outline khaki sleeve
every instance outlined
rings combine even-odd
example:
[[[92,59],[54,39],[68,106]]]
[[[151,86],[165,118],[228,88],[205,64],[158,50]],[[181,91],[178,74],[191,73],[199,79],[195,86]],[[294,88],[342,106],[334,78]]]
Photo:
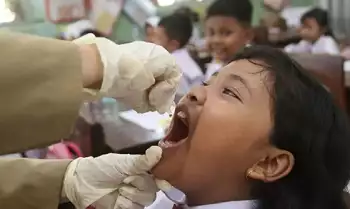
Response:
[[[66,169],[70,161],[68,160],[45,160],[23,159],[0,158],[0,177],[1,181],[0,188],[0,208],[17,209],[23,208],[42,209],[57,209],[61,196],[62,183]]]
[[[69,135],[73,128],[83,96],[82,86],[81,63],[81,59],[78,47],[70,42],[21,34],[0,32],[0,96],[1,100],[0,105],[0,155],[10,153],[18,152],[33,148],[42,147],[53,143]]]

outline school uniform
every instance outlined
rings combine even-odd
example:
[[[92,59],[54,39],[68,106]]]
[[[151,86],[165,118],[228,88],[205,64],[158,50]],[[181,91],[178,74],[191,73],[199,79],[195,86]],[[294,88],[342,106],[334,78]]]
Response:
[[[206,205],[190,207],[188,206],[179,207],[177,208],[190,209],[253,209],[256,203],[256,201],[251,200],[248,200],[244,201],[233,201]],[[163,192],[157,192],[157,197],[154,203],[151,205],[145,208],[146,209],[171,209],[174,207],[174,203],[165,196]]]
[[[205,77],[205,81],[208,81],[214,73],[218,72],[224,65],[225,64],[219,61],[212,61],[212,62],[207,64],[206,67],[207,71],[206,69]]]
[[[338,45],[334,39],[330,36],[322,36],[314,43],[312,43],[305,40],[300,41],[298,44],[291,44],[285,47],[284,50],[288,53],[303,53],[322,54],[339,55],[340,51]]]
[[[180,95],[184,95],[188,93],[192,87],[196,85],[200,85],[202,83],[204,75],[203,75],[202,71],[198,65],[192,58],[187,50],[188,49],[182,48],[171,53],[174,57],[183,74],[182,78],[181,78],[179,87],[177,93]]]

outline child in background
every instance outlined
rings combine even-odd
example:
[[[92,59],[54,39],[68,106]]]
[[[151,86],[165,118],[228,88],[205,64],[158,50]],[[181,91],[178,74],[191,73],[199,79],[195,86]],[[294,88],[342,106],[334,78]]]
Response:
[[[154,32],[153,42],[164,47],[167,50],[175,57],[177,63],[182,71],[183,74],[178,91],[178,95],[185,95],[189,91],[192,86],[202,83],[203,79],[203,74],[200,68],[190,55],[186,47],[192,35],[192,30],[193,28],[191,19],[187,16],[182,14],[174,14],[169,16],[162,18]]]
[[[184,6],[179,8],[173,13],[177,14],[181,14],[186,15],[191,19],[193,26],[192,35],[190,39],[190,43],[192,44],[196,44],[197,42],[201,40],[201,35],[200,31],[198,27],[199,19],[199,15],[194,11],[191,8]]]
[[[338,45],[334,39],[332,33],[331,29],[328,22],[328,14],[325,10],[318,8],[314,8],[304,14],[301,18],[301,27],[299,28],[299,32],[302,39],[298,44],[292,44],[285,47],[285,51],[289,53],[303,53],[326,54],[337,55],[340,53]]]
[[[253,37],[253,31],[251,25],[253,8],[250,0],[218,0],[208,7],[205,24],[205,32],[208,48],[212,55],[213,61],[208,65],[205,77],[206,80],[210,78],[213,73],[214,73],[229,61],[235,54],[252,41]]]
[[[186,194],[188,207],[183,208],[210,209],[347,209],[343,197],[343,192],[349,180],[350,168],[350,130],[347,116],[335,103],[328,91],[299,65],[279,49],[259,46],[251,46],[246,48],[206,83],[190,91],[178,104],[168,134],[159,144],[163,150],[162,158],[152,172],[156,178],[167,180],[171,184]],[[156,209],[171,208],[173,203],[160,192],[156,202],[146,209]]]
[[[145,41],[148,42],[152,42],[153,38],[154,29],[156,28],[160,20],[161,19],[157,16],[152,16],[154,17],[151,17],[146,20],[145,27]]]

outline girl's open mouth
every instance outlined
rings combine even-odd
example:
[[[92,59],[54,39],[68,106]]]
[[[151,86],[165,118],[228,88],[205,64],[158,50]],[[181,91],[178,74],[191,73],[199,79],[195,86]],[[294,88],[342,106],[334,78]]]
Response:
[[[176,110],[173,119],[169,128],[166,137],[159,142],[159,146],[163,148],[167,148],[176,147],[180,145],[186,141],[189,137],[190,128],[190,124],[189,115],[187,111],[179,109]]]

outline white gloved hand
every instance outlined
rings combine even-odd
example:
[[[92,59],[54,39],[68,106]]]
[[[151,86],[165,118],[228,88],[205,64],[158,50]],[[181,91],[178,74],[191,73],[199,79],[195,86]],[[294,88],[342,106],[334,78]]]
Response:
[[[126,178],[123,182],[122,186],[117,190],[104,196],[100,199],[91,205],[96,209],[142,209],[152,204],[156,198],[156,194],[159,190],[166,191],[171,189],[172,187],[169,183],[163,180],[155,180],[149,175],[140,175],[136,176],[130,176]]]
[[[104,76],[100,92],[106,96],[115,98],[139,112],[156,111],[163,113],[169,110],[174,100],[175,94],[181,78],[181,72],[176,64],[175,60],[170,53],[166,51],[163,47],[148,42],[137,41],[127,44],[118,45],[111,41],[105,38],[97,38],[90,34],[76,40],[76,44],[89,44],[93,43],[97,45],[104,67]]]
[[[98,209],[111,209],[138,208],[150,205],[155,199],[158,188],[152,176],[148,173],[159,161],[163,152],[160,147],[152,147],[147,150],[145,155],[133,155],[109,154],[94,158],[90,157],[77,159],[71,162],[66,172],[63,185],[62,196],[67,198],[74,204],[77,209],[84,209],[91,205]]]

